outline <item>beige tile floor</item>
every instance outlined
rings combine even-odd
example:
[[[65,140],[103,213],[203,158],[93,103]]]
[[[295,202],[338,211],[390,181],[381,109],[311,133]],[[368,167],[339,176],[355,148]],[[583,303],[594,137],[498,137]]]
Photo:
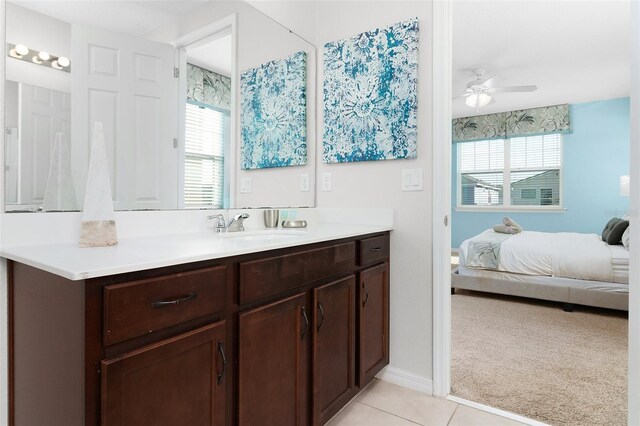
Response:
[[[514,426],[523,424],[512,420],[462,405],[445,399],[434,397],[376,379],[373,383],[363,391],[325,426],[394,426],[413,425],[436,426]]]

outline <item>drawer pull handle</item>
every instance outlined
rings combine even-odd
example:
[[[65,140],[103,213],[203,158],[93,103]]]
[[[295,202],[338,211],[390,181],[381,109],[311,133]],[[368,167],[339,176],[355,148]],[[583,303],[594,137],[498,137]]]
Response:
[[[152,308],[160,308],[172,305],[177,305],[181,303],[195,299],[197,296],[197,292],[193,292],[186,295],[172,300],[160,301],[152,302],[151,305]]]
[[[382,248],[380,247],[373,247],[368,250],[372,253],[374,252],[378,252],[382,251]]]
[[[217,376],[217,385],[221,384],[221,382],[226,370],[226,358],[224,350],[224,346],[222,341],[218,341],[217,346],[218,351],[221,355],[222,361],[222,370]]]
[[[306,311],[305,307],[301,307],[303,308],[301,309],[304,320],[304,327],[301,333],[301,340],[304,340],[305,335],[309,326],[309,320]]]
[[[320,302],[318,302],[318,308],[321,315],[320,320],[317,326],[317,331],[319,332],[320,329],[324,322],[325,316],[325,314],[322,306]]]
[[[363,307],[364,307],[368,300],[369,296],[369,294],[365,283],[363,282],[362,286],[365,293],[365,298],[363,302],[362,303]]]

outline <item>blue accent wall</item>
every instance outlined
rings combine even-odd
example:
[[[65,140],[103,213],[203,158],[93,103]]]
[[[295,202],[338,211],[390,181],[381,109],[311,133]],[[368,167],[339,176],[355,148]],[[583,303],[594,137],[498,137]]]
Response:
[[[510,216],[527,230],[551,232],[560,232],[601,233],[603,227],[610,218],[623,216],[629,208],[629,198],[619,195],[619,182],[620,176],[629,174],[629,128],[630,108],[629,97],[570,105],[570,114],[573,132],[563,135],[563,177],[564,189],[563,194],[566,211],[549,213],[505,211],[477,212],[459,212],[455,211],[457,200],[457,150],[454,143],[452,153],[452,247],[457,248],[465,240],[501,222],[504,216]]]

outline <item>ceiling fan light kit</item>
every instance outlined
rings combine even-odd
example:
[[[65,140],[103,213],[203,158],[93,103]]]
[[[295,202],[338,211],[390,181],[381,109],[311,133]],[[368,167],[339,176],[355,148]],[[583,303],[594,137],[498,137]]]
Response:
[[[533,85],[527,86],[494,87],[494,78],[498,75],[494,74],[487,78],[483,77],[485,70],[483,69],[475,69],[473,72],[475,76],[475,79],[467,83],[463,96],[465,99],[465,104],[472,108],[478,109],[495,102],[495,100],[491,95],[497,93],[522,92],[532,92],[537,90],[537,86]]]

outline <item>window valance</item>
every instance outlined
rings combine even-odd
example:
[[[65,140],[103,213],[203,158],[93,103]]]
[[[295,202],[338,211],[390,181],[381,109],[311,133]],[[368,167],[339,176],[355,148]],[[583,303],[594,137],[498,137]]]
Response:
[[[499,139],[555,133],[571,133],[571,127],[568,104],[559,105],[491,114],[453,119],[452,125],[452,142],[495,139]]]
[[[231,91],[231,78],[222,75],[188,63],[187,66],[187,99],[198,102],[226,111],[230,111]]]

